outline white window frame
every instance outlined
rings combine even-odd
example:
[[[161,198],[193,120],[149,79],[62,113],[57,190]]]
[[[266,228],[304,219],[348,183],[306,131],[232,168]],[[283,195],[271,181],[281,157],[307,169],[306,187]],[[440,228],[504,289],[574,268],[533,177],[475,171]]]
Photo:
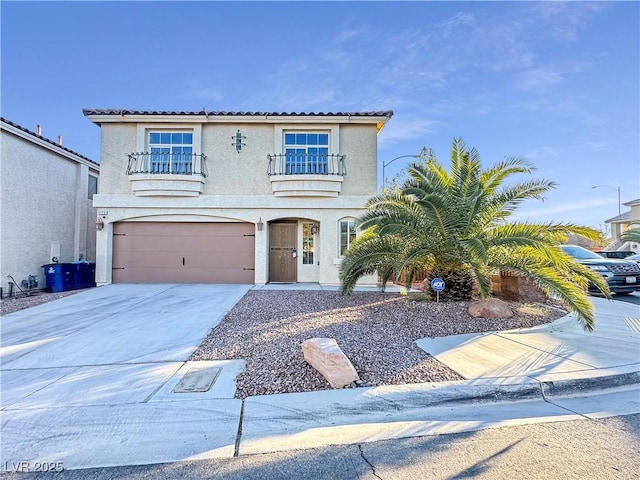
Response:
[[[281,124],[274,127],[274,152],[277,153],[284,154],[285,152],[284,133],[291,133],[295,132],[304,133],[329,133],[329,155],[340,153],[339,134],[339,124],[334,124]]]
[[[349,224],[353,223],[353,240],[351,238],[349,225],[347,228],[347,243],[345,251],[351,246],[352,241],[356,239],[358,237],[359,231],[356,224],[356,219],[352,217],[346,217],[339,220],[338,225],[338,256],[343,258],[344,254],[342,247],[343,241],[342,234],[342,227],[343,223]]]
[[[202,153],[202,125],[189,123],[142,123],[137,125],[136,134],[136,152],[148,152],[148,140],[150,132],[164,132],[187,133],[192,133],[192,150],[194,154],[198,154]]]
[[[147,132],[147,151],[150,155],[149,161],[150,163],[149,167],[152,173],[164,173],[173,174],[178,173],[182,174],[186,173],[190,174],[193,170],[194,155],[193,146],[193,131],[184,129],[180,130],[161,130],[149,129]],[[191,143],[174,143],[173,136],[177,134],[182,135],[191,135]],[[154,162],[154,158],[162,160],[159,164],[163,165],[163,169],[166,168],[167,172],[157,172],[153,166]],[[151,142],[151,135],[157,135],[161,137],[168,135],[170,140],[164,143],[160,137],[160,142]],[[187,148],[191,151],[186,153],[174,151],[177,149],[180,150]],[[167,159],[163,159],[164,155],[168,155]]]
[[[295,129],[283,131],[283,149],[285,153],[284,162],[284,166],[287,174],[327,174],[329,169],[330,154],[331,148],[331,130],[307,130]],[[297,137],[303,135],[307,137],[310,135],[322,135],[327,137],[327,144],[316,143],[315,145],[308,143],[308,137],[307,141],[298,143]],[[293,135],[297,139],[292,143],[287,143],[286,138],[289,135]],[[324,149],[327,151],[322,153],[310,153],[312,149]]]
[[[302,236],[301,234],[302,242],[302,265],[307,266],[311,266],[315,265],[316,257],[316,235],[312,231],[314,222],[302,222]],[[312,241],[310,253],[312,258],[310,263],[305,263],[305,238],[311,238]],[[306,225],[309,230],[310,234],[309,236],[305,236],[305,229]]]
[[[90,174],[88,176],[88,196],[87,194],[88,199],[92,200],[94,196],[94,195],[98,193],[98,176]],[[91,187],[96,187],[94,188]]]

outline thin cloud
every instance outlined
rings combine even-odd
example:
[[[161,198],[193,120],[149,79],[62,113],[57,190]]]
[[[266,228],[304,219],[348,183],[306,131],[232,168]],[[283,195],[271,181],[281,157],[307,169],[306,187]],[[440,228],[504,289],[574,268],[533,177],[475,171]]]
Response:
[[[515,220],[521,220],[526,218],[543,216],[548,217],[555,214],[571,212],[577,212],[582,211],[586,212],[595,207],[610,205],[612,202],[604,199],[587,199],[579,202],[569,203],[533,210],[521,209],[511,217]]]
[[[541,91],[557,85],[564,82],[565,78],[558,70],[552,67],[539,67],[537,68],[529,69],[523,72],[518,75],[518,84],[521,89],[528,91]]]
[[[411,117],[394,117],[394,121],[389,123],[385,128],[384,134],[379,137],[378,143],[381,148],[387,147],[405,141],[423,137],[436,132],[440,122],[435,120],[428,120],[423,118]]]
[[[545,34],[560,40],[567,41],[575,41],[578,37],[580,32],[583,30],[592,22],[596,15],[600,14],[603,10],[609,8],[604,2],[599,3],[593,2],[550,2],[535,2],[529,5],[531,14],[539,19],[544,24]]]
[[[524,155],[524,158],[533,162],[536,163],[541,159],[556,158],[560,156],[560,153],[557,148],[549,146],[540,146],[534,150],[530,151]]]

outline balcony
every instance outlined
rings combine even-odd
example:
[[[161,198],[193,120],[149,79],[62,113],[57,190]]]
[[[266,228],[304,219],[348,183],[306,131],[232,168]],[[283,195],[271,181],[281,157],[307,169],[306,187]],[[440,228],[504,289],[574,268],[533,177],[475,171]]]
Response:
[[[206,163],[206,156],[202,154],[182,153],[150,153],[146,152],[129,154],[127,173],[131,182],[132,190],[136,196],[197,196],[202,193],[207,172]]]
[[[271,182],[273,194],[278,197],[304,196],[325,197],[335,197],[339,195],[346,171],[345,155],[337,154],[275,154],[268,156],[269,164],[267,174]]]

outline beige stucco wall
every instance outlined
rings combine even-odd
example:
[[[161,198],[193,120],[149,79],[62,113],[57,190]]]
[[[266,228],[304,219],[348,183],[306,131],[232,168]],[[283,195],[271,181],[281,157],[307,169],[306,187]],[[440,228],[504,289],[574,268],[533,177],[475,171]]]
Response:
[[[372,196],[376,194],[377,176],[377,134],[375,125],[343,125],[340,129],[340,153],[346,154],[347,174],[343,183],[341,195],[361,195]]]
[[[201,152],[207,156],[207,162],[209,177],[205,183],[204,194],[215,195],[263,195],[271,193],[271,187],[267,174],[268,163],[267,158],[267,153],[274,153],[273,125],[241,125],[237,124],[221,125],[206,125],[203,129]],[[240,153],[237,152],[232,139],[238,129],[247,137]]]
[[[101,165],[98,191],[116,194],[132,194],[131,186],[126,173],[128,162],[128,154],[136,152],[136,124],[110,124],[104,126],[101,130]]]
[[[181,124],[177,123],[147,124],[106,123],[102,125],[102,135],[100,191],[113,194],[132,193],[130,181],[126,172],[129,153],[148,151],[148,146],[144,144],[146,131],[152,130],[197,128],[200,134],[194,137],[194,153],[204,153],[207,157],[207,167],[209,175],[205,182],[202,195],[264,195],[273,193],[267,174],[268,165],[267,154],[283,153],[280,134],[282,127],[276,124]],[[338,131],[337,138],[331,139],[330,153],[346,154],[347,173],[342,184],[341,195],[374,195],[376,191],[377,134],[375,125],[329,125],[297,124],[286,127],[300,131],[317,129]],[[232,138],[238,129],[245,136],[244,145],[239,154],[235,149]]]
[[[305,220],[318,223],[320,228],[316,238],[316,262],[318,269],[302,265],[302,256],[298,255],[298,282],[318,282],[329,285],[339,285],[340,254],[339,250],[339,220],[356,217],[362,213],[364,204],[368,197],[350,196],[333,199],[311,198],[277,198],[271,195],[261,196],[201,196],[197,198],[172,199],[164,198],[137,198],[135,207],[130,207],[132,196],[98,194],[94,198],[98,213],[104,217],[105,228],[97,233],[97,248],[96,281],[100,284],[111,283],[113,223],[120,221],[199,222],[217,222],[240,221],[256,224],[261,219],[264,224],[263,231],[256,231],[255,283],[260,284],[268,282],[268,222],[285,219],[297,219],[299,224],[298,241],[298,251],[302,252],[302,224]],[[367,279],[368,284],[376,279]]]
[[[101,173],[99,193],[94,199],[94,206],[105,221],[105,228],[97,233],[96,260],[96,281],[100,284],[111,283],[113,223],[121,221],[154,221],[213,222],[240,221],[256,224],[261,218],[265,229],[256,232],[255,283],[262,284],[268,282],[268,222],[285,219],[298,221],[298,252],[302,253],[302,222],[311,220],[320,226],[316,239],[316,257],[314,266],[302,265],[302,254],[298,256],[298,282],[319,282],[326,285],[338,285],[340,264],[339,239],[339,220],[360,216],[369,197],[376,195],[377,133],[376,124],[300,123],[291,124],[290,118],[282,123],[210,123],[184,118],[182,123],[163,118],[161,123],[153,123],[153,116],[129,123],[102,123]],[[147,151],[146,139],[148,131],[163,129],[183,130],[194,129],[194,152],[206,154],[209,176],[205,181],[202,194],[195,196],[134,196],[126,170],[129,153]],[[282,153],[282,131],[287,130],[323,130],[331,132],[329,153],[346,154],[347,172],[338,197],[275,197],[267,172],[267,154]],[[240,153],[236,151],[233,138],[238,129],[246,137]],[[375,283],[375,277],[367,277],[362,283]]]
[[[10,125],[6,131],[4,124],[1,133],[0,180],[1,187],[0,202],[1,229],[0,254],[0,283],[6,295],[10,280],[6,275],[12,275],[18,284],[30,275],[38,276],[38,288],[46,286],[41,264],[51,263],[52,246],[59,245],[59,262],[77,261],[81,253],[85,260],[95,260],[95,211],[87,195],[89,166],[73,160],[75,156],[66,152],[56,153],[56,146],[41,146],[31,141],[28,134],[21,136],[13,134]],[[93,175],[98,176],[97,170],[91,168]]]

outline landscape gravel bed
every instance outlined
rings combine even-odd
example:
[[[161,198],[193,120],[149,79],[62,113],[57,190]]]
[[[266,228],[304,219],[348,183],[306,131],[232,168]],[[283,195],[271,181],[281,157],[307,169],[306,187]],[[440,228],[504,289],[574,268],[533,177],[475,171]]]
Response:
[[[334,338],[354,366],[365,385],[384,385],[447,381],[462,379],[459,375],[416,346],[415,339],[529,327],[551,322],[567,312],[555,305],[510,303],[517,315],[508,319],[472,318],[467,312],[470,302],[441,302],[425,301],[418,295],[356,292],[349,296],[327,291],[293,291],[261,290],[248,292],[208,335],[193,354],[190,360],[246,359],[246,369],[237,379],[237,399],[254,395],[321,390],[331,388],[328,383],[317,371],[304,361],[300,343],[307,339],[317,337]]]

